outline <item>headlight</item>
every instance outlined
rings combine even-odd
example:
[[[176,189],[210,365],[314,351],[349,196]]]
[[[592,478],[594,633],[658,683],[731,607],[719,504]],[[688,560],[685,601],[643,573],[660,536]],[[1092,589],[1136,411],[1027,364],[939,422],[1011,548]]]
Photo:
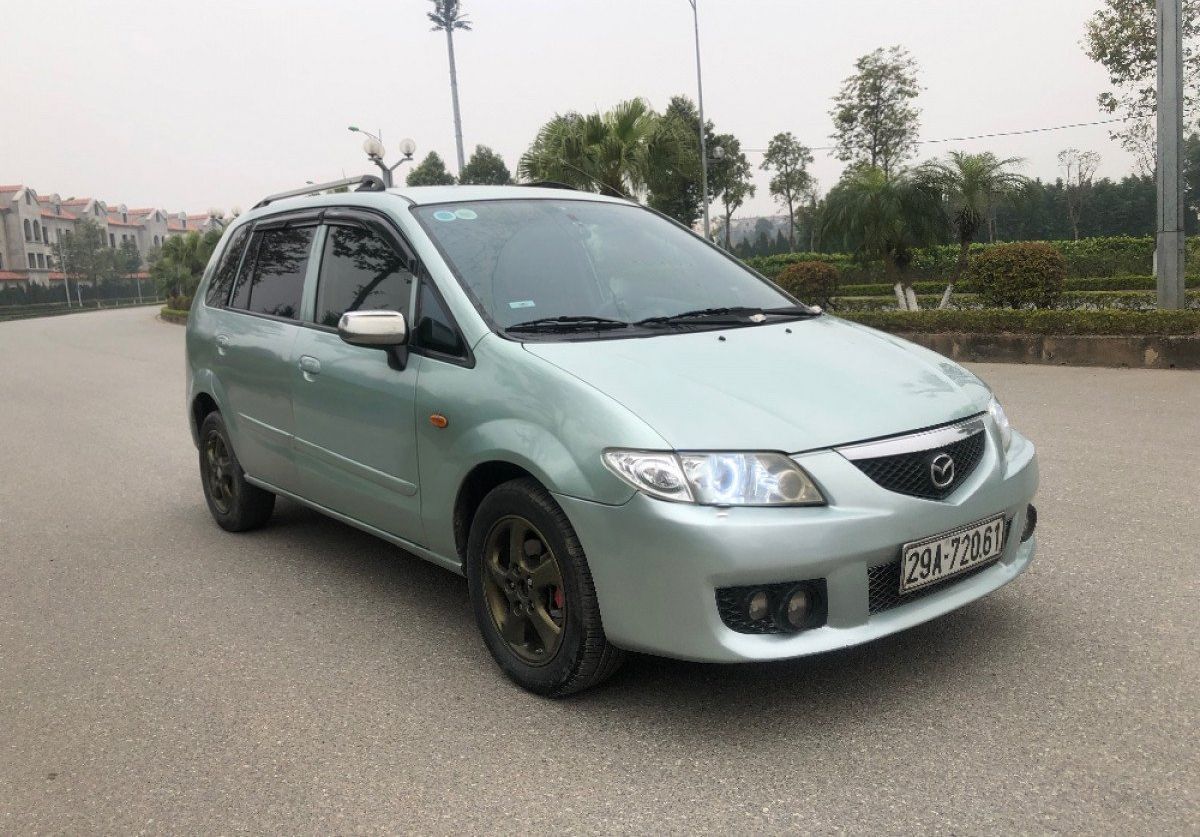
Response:
[[[618,450],[604,452],[604,462],[613,473],[638,490],[661,499],[715,506],[765,506],[824,505],[825,499],[807,474],[787,456],[777,453],[686,453]]]
[[[1007,453],[1010,447],[1012,440],[1012,429],[1009,421],[1002,407],[997,399],[993,397],[988,406],[988,411],[996,425],[999,432],[1004,452]]]

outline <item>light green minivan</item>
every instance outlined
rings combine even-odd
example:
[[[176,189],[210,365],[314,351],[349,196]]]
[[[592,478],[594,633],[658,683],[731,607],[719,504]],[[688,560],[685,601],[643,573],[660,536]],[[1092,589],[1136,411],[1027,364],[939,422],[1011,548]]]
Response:
[[[1033,444],[1013,429],[982,380],[940,355],[806,306],[691,231],[635,203],[548,186],[388,188],[366,176],[352,193],[269,197],[228,228],[202,280],[187,328],[187,407],[208,508],[220,526],[235,533],[264,525],[278,495],[293,499],[466,576],[477,625],[497,664],[517,683],[537,693],[561,696],[595,685],[616,670],[626,650],[711,662],[783,659],[862,643],[944,614],[1004,585],[1030,565],[1035,548],[1037,466]]]

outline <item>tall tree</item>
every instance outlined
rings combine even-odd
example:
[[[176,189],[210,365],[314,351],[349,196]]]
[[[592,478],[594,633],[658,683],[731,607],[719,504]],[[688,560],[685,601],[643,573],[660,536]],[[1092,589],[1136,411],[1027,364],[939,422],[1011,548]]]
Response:
[[[454,176],[448,172],[442,159],[436,152],[431,151],[417,166],[410,170],[406,178],[406,185],[411,186],[452,185],[456,182]]]
[[[726,251],[731,251],[731,223],[733,213],[740,208],[748,197],[754,196],[756,188],[752,180],[752,169],[745,153],[741,151],[740,141],[730,133],[715,136],[716,147],[723,148],[724,156],[715,161],[709,173],[709,185],[722,206],[723,214],[723,231]]]
[[[462,171],[459,183],[466,184],[491,185],[506,185],[512,182],[511,174],[501,157],[489,147],[484,145],[477,145],[470,159]]]
[[[908,52],[899,45],[887,49],[879,48],[859,58],[855,64],[855,73],[844,80],[830,112],[835,126],[836,153],[840,160],[881,168],[887,177],[914,153],[919,129],[919,111],[912,103],[921,91],[917,79],[918,65]]]
[[[1104,0],[1103,5],[1087,22],[1084,47],[1088,56],[1102,65],[1108,74],[1113,90],[1103,92],[1097,97],[1101,107],[1128,120],[1112,134],[1139,159],[1144,174],[1152,174],[1155,167],[1155,123],[1150,117],[1156,112],[1157,45],[1156,0]],[[1183,0],[1184,74],[1184,113],[1194,115],[1200,102],[1200,0]]]
[[[770,140],[761,168],[773,172],[769,185],[769,193],[786,207],[788,215],[788,242],[791,250],[795,250],[795,232],[796,208],[812,185],[812,178],[806,167],[814,161],[810,150],[799,142],[789,131],[778,134]]]
[[[969,248],[996,203],[1002,200],[1015,200],[1024,190],[1029,182],[1027,178],[1010,169],[1024,162],[1019,158],[1000,159],[990,152],[975,154],[955,151],[950,153],[945,161],[929,161],[918,170],[918,176],[926,178],[940,191],[948,205],[950,219],[960,247],[955,273],[948,282],[939,307],[946,308],[956,280],[967,268]]]
[[[636,197],[644,194],[654,173],[676,160],[688,139],[679,134],[672,122],[662,119],[643,99],[632,99],[618,104],[607,112],[583,115],[575,112],[557,115],[540,129],[533,143],[520,160],[517,173],[525,180],[561,182],[584,190],[615,196]]]
[[[472,27],[466,15],[462,13],[459,0],[430,0],[434,6],[434,11],[428,13],[428,17],[434,24],[432,31],[444,31],[446,35],[449,63],[449,67],[458,169],[461,176],[465,165],[455,57],[453,35],[455,30],[469,31]]]
[[[131,239],[126,239],[120,246],[114,256],[114,270],[116,274],[122,276],[127,280],[131,278],[135,280],[139,301],[141,301],[141,281],[137,276],[142,266],[142,258],[135,242]]]
[[[1094,176],[1101,160],[1100,154],[1093,151],[1081,151],[1075,148],[1068,148],[1058,153],[1058,161],[1065,173],[1064,181],[1066,210],[1074,239],[1079,240],[1080,223],[1088,197],[1092,190]]]
[[[648,175],[647,204],[688,226],[693,226],[701,216],[703,203],[699,149],[699,115],[695,103],[687,96],[674,96],[662,115],[663,129],[678,138],[676,153],[670,155]],[[717,142],[712,122],[706,119],[705,130],[707,146],[711,154]],[[710,161],[709,201],[713,199],[712,168],[714,162]]]
[[[63,273],[68,301],[70,297],[70,281],[75,283],[77,297],[81,284],[87,283],[98,293],[103,284],[112,278],[114,269],[114,251],[108,247],[103,230],[91,218],[82,218],[76,226],[54,245],[54,256],[59,269]]]
[[[925,178],[903,170],[889,175],[880,168],[860,166],[851,168],[837,185],[827,194],[823,216],[823,235],[836,237],[862,261],[882,261],[887,277],[894,283],[898,307],[913,310],[918,308],[915,294],[905,274],[915,250],[935,244],[942,239],[947,225],[939,189]]]

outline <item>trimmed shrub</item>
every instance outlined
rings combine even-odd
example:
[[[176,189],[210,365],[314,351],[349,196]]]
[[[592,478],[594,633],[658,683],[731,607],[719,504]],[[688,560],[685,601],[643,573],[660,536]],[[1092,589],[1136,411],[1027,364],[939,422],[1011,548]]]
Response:
[[[839,278],[839,271],[829,263],[820,261],[803,261],[790,264],[783,268],[774,281],[787,292],[806,302],[828,307],[831,299],[836,295]]]
[[[167,303],[166,307],[175,311],[189,311],[192,304],[192,297],[188,295],[171,295],[167,297]]]
[[[945,309],[941,310],[854,312],[840,315],[845,319],[893,333],[932,333],[947,332],[996,334],[1001,333],[1051,335],[1200,335],[1200,311],[1188,310],[1179,311],[1077,310],[1027,310],[989,309],[960,311]]]
[[[1037,308],[1051,308],[1061,294],[1067,272],[1066,259],[1055,248],[1043,242],[1024,242],[993,246],[973,257],[968,267],[967,278],[972,287],[990,304],[999,307],[1022,308],[1030,306]]]

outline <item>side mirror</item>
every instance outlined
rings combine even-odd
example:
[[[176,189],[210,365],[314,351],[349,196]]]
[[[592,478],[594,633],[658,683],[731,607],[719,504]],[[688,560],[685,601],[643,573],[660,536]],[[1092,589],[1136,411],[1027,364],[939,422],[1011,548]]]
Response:
[[[403,346],[408,340],[408,330],[405,316],[398,312],[382,310],[345,312],[342,316],[337,327],[339,336],[345,343],[361,346],[384,348]]]

